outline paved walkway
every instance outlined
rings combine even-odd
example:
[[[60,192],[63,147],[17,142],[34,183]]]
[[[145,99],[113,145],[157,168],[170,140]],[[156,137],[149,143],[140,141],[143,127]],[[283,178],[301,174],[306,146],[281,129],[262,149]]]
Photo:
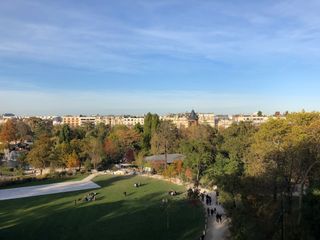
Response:
[[[201,188],[201,192],[209,192],[209,194],[212,198],[212,204],[209,208],[216,208],[218,213],[223,214],[223,219],[222,223],[217,223],[215,220],[215,215],[208,218],[206,233],[205,240],[224,240],[228,239],[229,235],[229,224],[230,220],[225,216],[225,212],[222,206],[220,205],[216,205],[216,196],[215,192],[211,192],[207,189],[203,188]],[[173,179],[167,179],[160,175],[141,175],[144,176],[154,178],[160,180],[170,181],[171,182],[180,185],[185,185],[187,189],[188,188],[192,188],[194,184],[190,183],[188,184],[183,182],[179,179],[171,178]],[[207,208],[208,206],[204,203],[205,211],[207,215]]]
[[[228,227],[229,223],[229,219],[225,218],[225,213],[223,207],[220,205],[216,205],[216,196],[215,192],[209,193],[209,194],[212,198],[212,205],[208,206],[207,206],[205,202],[203,203],[206,209],[209,207],[210,208],[216,208],[218,213],[223,215],[223,219],[222,223],[217,223],[216,220],[215,215],[211,216],[208,217],[206,234],[205,239],[206,240],[224,240],[228,238],[229,234]],[[207,214],[207,209],[206,212]]]
[[[100,186],[95,183],[91,181],[97,174],[92,174],[80,181],[71,181],[59,183],[41,185],[26,187],[15,188],[9,189],[0,190],[0,200],[5,200],[21,198],[28,197],[44,195],[76,191],[83,190],[100,188]]]

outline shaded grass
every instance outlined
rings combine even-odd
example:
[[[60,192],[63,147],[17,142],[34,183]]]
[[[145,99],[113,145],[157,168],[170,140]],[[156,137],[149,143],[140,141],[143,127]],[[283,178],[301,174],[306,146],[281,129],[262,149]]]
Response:
[[[170,189],[185,193],[184,187],[175,185],[162,181],[136,176],[123,177],[105,176],[99,176],[93,180],[103,188],[95,190],[98,194],[96,202],[74,204],[75,199],[83,198],[90,191],[84,191],[4,201],[0,201],[0,233],[1,239],[94,239],[127,240],[143,239],[166,240],[193,240],[199,238],[204,222],[203,210],[201,204],[194,206],[187,201],[184,194],[174,197],[169,197],[167,193]],[[164,197],[169,199],[168,207],[163,206],[161,201]],[[143,187],[137,188],[132,187],[135,182],[141,182]],[[127,191],[127,198],[122,194]]]

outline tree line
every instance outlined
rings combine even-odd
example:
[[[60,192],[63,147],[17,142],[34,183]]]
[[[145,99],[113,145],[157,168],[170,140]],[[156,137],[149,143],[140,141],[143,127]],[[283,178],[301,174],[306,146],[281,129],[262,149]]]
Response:
[[[121,126],[110,127],[103,124],[93,125],[71,128],[67,125],[55,126],[43,120],[32,118],[26,121],[16,120],[9,120],[0,128],[0,139],[4,145],[14,141],[30,140],[34,142],[32,149],[21,159],[21,163],[28,163],[40,169],[48,167],[82,167],[107,168],[121,161],[132,162],[140,167],[149,165],[143,161],[145,156],[154,154],[179,153],[186,155],[184,161],[178,161],[165,167],[161,166],[154,166],[158,173],[171,177],[179,177],[185,180],[192,181],[197,185],[211,186],[216,185],[221,189],[221,196],[219,200],[225,207],[232,220],[230,229],[233,239],[318,239],[320,233],[318,227],[320,212],[320,114],[316,112],[302,112],[287,114],[286,118],[272,119],[258,127],[253,125],[249,122],[242,122],[225,129],[218,130],[207,125],[195,125],[188,128],[178,129],[172,122],[160,120],[158,115],[149,113],[145,116],[145,122],[143,126],[139,124],[132,128]]]

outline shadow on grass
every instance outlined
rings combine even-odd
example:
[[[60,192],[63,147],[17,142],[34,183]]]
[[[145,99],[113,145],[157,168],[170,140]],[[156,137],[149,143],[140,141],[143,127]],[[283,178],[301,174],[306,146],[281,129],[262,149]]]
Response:
[[[130,179],[131,179],[136,176],[129,175],[131,176],[110,176],[112,175],[106,177],[108,177],[107,179],[103,179],[107,176],[99,176],[94,179],[93,178],[93,183],[94,182],[103,188],[104,187],[110,186],[115,184],[116,183],[120,181],[124,181]]]
[[[39,198],[29,199],[23,202],[23,199],[8,201],[6,205],[2,203],[0,213],[0,235],[2,239],[31,239],[35,240],[40,239],[99,239],[124,240],[128,239],[133,240],[137,239],[170,240],[193,240],[198,238],[203,226],[203,213],[202,206],[191,206],[187,200],[178,198],[169,198],[169,205],[163,206],[161,202],[162,198],[166,195],[166,191],[159,190],[159,191],[141,196],[142,192],[130,192],[126,198],[118,196],[116,192],[106,194],[102,189],[97,191],[99,194],[96,201],[74,205],[74,198],[86,195],[89,191],[83,191],[75,193],[51,195]],[[131,179],[132,175],[125,177],[114,177],[106,179],[99,179],[98,177],[96,182],[104,187],[110,186],[120,181]],[[12,212],[15,206],[21,210]],[[131,186],[131,180],[126,185]],[[151,184],[150,188],[157,186]],[[113,193],[115,200],[111,199]],[[132,194],[134,198],[130,197]]]

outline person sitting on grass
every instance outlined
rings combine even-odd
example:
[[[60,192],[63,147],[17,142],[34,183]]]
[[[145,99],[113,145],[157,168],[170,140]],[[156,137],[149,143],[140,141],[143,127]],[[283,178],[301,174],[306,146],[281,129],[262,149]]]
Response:
[[[176,196],[177,194],[178,193],[174,190],[171,190],[167,193],[171,196]]]

